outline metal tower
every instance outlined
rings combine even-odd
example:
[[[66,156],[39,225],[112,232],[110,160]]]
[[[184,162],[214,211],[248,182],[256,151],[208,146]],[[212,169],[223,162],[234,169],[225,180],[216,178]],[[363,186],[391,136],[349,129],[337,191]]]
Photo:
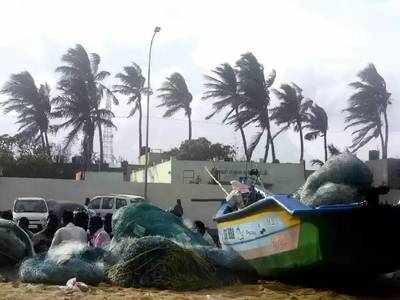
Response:
[[[108,126],[105,126],[103,132],[103,141],[104,157],[104,161],[110,165],[110,166],[114,166],[116,164],[116,160],[113,151],[113,128]],[[108,96],[106,103],[106,108],[107,110],[111,110],[111,100]]]

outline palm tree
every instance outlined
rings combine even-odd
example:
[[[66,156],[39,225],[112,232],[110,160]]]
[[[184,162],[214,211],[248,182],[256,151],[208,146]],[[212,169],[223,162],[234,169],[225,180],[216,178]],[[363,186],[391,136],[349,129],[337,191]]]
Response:
[[[237,129],[239,129],[241,134],[245,154],[247,162],[251,160],[252,153],[248,150],[246,138],[243,125],[240,121],[239,116],[239,111],[243,98],[239,91],[239,85],[234,68],[229,63],[224,63],[212,70],[216,77],[209,76],[205,76],[206,81],[205,86],[206,90],[202,98],[204,100],[212,98],[218,99],[219,100],[213,103],[213,107],[214,111],[205,118],[210,119],[216,114],[227,108],[228,110],[223,119],[222,123],[226,123],[229,119],[237,124]]]
[[[271,119],[275,120],[275,122],[278,126],[284,124],[289,127],[292,126],[296,132],[299,132],[300,142],[300,162],[303,162],[304,152],[303,127],[303,123],[307,121],[307,112],[312,104],[312,100],[305,100],[302,94],[302,89],[294,83],[289,84],[283,84],[280,86],[280,90],[275,89],[273,90],[278,99],[281,100],[280,105],[270,110],[272,111]]]
[[[128,104],[134,105],[127,117],[132,117],[138,110],[139,118],[139,153],[141,152],[142,146],[142,113],[141,96],[146,90],[144,86],[145,82],[145,79],[142,73],[140,66],[133,62],[132,65],[123,67],[124,72],[119,73],[114,77],[118,78],[121,83],[113,86],[114,91],[122,94],[128,96]]]
[[[104,159],[102,128],[103,121],[100,113],[105,111],[99,108],[102,100],[104,96],[110,97],[113,101],[115,105],[118,105],[118,101],[111,90],[106,87],[102,82],[105,79],[111,74],[106,71],[99,71],[99,67],[101,60],[99,55],[95,53],[88,54],[82,45],[77,44],[75,48],[68,49],[67,53],[62,56],[62,61],[66,64],[57,68],[56,71],[62,74],[62,81],[81,81],[81,85],[75,84],[73,86],[86,89],[85,97],[87,97],[86,101],[90,102],[89,106],[95,110],[97,116],[94,120],[94,125],[98,127],[100,155],[100,164],[102,166]],[[83,96],[82,92],[80,96]],[[113,114],[107,114],[110,116]]]
[[[264,158],[264,162],[266,162],[269,149],[271,145],[272,161],[276,161],[275,149],[274,145],[273,136],[270,125],[269,109],[268,107],[270,103],[269,90],[275,80],[276,74],[275,70],[273,70],[266,80],[264,73],[264,68],[252,53],[244,53],[237,62],[238,72],[237,72],[239,80],[241,95],[242,93],[246,100],[241,103],[242,109],[239,113],[237,119],[244,127],[250,124],[255,123],[260,128],[260,132],[255,137],[252,144],[258,143],[264,131],[267,131],[267,140]]]
[[[305,140],[315,140],[319,136],[323,137],[324,143],[324,158],[326,162],[328,158],[327,136],[328,124],[328,117],[326,111],[321,107],[315,104],[310,107],[310,113],[307,114],[308,118],[304,127],[310,130],[305,136]]]
[[[14,111],[18,113],[18,119],[17,123],[21,125],[18,130],[27,138],[37,140],[41,139],[43,150],[47,155],[50,155],[50,149],[48,137],[49,123],[49,117],[51,112],[50,97],[49,99],[50,88],[46,83],[37,88],[33,78],[29,72],[26,71],[11,75],[9,81],[6,82],[1,92],[8,95],[10,98],[3,103],[5,114]]]
[[[99,109],[96,101],[89,97],[86,83],[79,78],[69,78],[65,79],[61,79],[58,83],[58,88],[61,92],[59,96],[55,97],[52,101],[52,103],[55,107],[52,117],[64,119],[62,123],[54,126],[55,130],[71,128],[65,140],[65,148],[68,148],[78,137],[81,132],[83,135],[82,145],[83,159],[83,166],[85,169],[92,163],[93,151],[93,143],[95,127],[98,123],[105,126],[114,126],[111,120],[113,116],[112,111],[105,109]]]
[[[344,110],[346,114],[345,122],[349,124],[344,128],[347,129],[353,127],[354,131],[352,132],[353,138],[353,142],[350,148],[355,152],[373,139],[379,137],[381,141],[382,157],[386,160],[387,156],[389,129],[387,113],[387,106],[391,104],[390,98],[391,94],[387,90],[385,80],[377,71],[373,64],[369,64],[365,69],[358,73],[360,80],[349,84],[357,91],[348,99],[348,108]],[[384,123],[384,133],[382,129]]]
[[[189,132],[189,141],[192,137],[191,107],[190,106],[192,99],[192,95],[189,91],[186,83],[184,78],[181,74],[177,73],[173,73],[171,76],[166,78],[166,80],[158,90],[160,93],[158,97],[161,98],[162,102],[158,107],[162,107],[163,106],[167,108],[166,112],[164,113],[164,117],[170,117],[176,113],[180,110],[183,110],[188,118]]]

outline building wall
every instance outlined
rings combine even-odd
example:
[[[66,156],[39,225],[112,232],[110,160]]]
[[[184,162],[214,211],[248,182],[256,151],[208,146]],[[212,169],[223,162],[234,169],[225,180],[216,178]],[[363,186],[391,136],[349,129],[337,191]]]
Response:
[[[219,181],[228,183],[232,180],[237,180],[241,177],[245,176],[250,169],[255,168],[259,171],[262,182],[265,183],[270,190],[277,193],[290,193],[295,191],[298,187],[304,183],[305,179],[305,172],[303,164],[291,163],[284,163],[276,164],[264,163],[228,162],[220,161],[216,162],[208,161],[186,161],[172,160],[172,164],[171,168],[172,178],[171,183],[176,184],[188,183],[200,181],[203,185],[213,181],[205,170],[206,166],[210,171],[215,167],[219,173]]]
[[[161,163],[148,168],[148,182],[155,183],[171,183],[171,161],[166,161]],[[131,181],[139,183],[144,182],[144,176],[145,172],[144,170],[140,170],[138,171],[133,171],[131,174]]]
[[[11,209],[13,201],[19,196],[36,196],[59,201],[69,201],[83,203],[86,197],[93,197],[97,195],[118,193],[127,194],[143,195],[144,187],[144,183],[120,182],[82,181],[55,179],[21,178],[14,178],[0,177],[0,210],[6,210]],[[163,184],[149,184],[148,190],[150,201],[164,210],[175,205],[176,199],[181,198],[185,216],[192,220],[201,219],[210,227],[216,227],[212,219],[220,204],[218,200],[225,197],[222,191],[215,185],[205,185]],[[214,202],[209,200],[214,198]]]
[[[216,162],[208,161],[183,161],[175,159],[150,167],[149,172],[148,181],[156,183],[187,184],[194,183],[206,184],[214,182],[205,170],[206,166],[210,171],[215,167],[219,173],[219,181],[228,183],[232,180],[236,180],[245,175],[250,169],[255,168],[259,170],[261,179],[271,191],[278,193],[290,193],[295,191],[298,187],[304,183],[305,179],[305,172],[303,164],[293,163],[268,164],[262,163],[230,162],[220,161]],[[132,173],[131,178],[131,182],[143,182],[144,174],[144,170],[140,170]]]
[[[122,172],[102,172],[88,171],[86,172],[85,173],[85,181],[92,181],[108,183],[110,182],[114,183],[124,181],[123,174]]]

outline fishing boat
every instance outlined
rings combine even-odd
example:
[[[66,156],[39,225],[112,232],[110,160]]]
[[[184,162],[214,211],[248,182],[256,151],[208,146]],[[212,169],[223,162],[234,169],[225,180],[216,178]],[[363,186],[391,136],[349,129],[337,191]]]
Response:
[[[394,271],[400,269],[400,240],[397,233],[400,228],[400,214],[398,208],[386,206],[377,206],[371,207],[365,203],[358,203],[342,205],[329,205],[312,208],[303,204],[296,199],[288,195],[279,194],[271,195],[261,188],[255,188],[262,195],[261,199],[250,205],[235,211],[230,211],[228,203],[223,204],[214,218],[216,222],[220,241],[223,248],[235,251],[252,267],[259,276],[278,278],[298,276],[302,274],[319,276],[358,275],[372,275]]]

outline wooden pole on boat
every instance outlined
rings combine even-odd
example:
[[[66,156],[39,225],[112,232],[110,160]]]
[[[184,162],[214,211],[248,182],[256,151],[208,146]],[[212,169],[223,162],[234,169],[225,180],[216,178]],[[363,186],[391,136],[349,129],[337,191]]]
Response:
[[[206,166],[204,167],[209,176],[215,181],[226,195],[227,197],[229,194],[224,188],[221,184],[211,173]]]

